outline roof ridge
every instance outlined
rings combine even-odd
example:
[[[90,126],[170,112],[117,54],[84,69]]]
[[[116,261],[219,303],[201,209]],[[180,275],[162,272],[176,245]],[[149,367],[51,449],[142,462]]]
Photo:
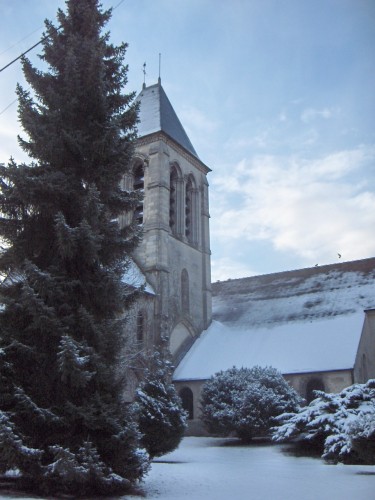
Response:
[[[317,266],[308,267],[268,273],[246,276],[239,278],[231,278],[224,280],[219,280],[211,284],[214,285],[218,285],[238,281],[249,280],[262,278],[266,279],[271,277],[284,276],[295,274],[301,274],[311,272],[312,274],[325,272],[330,269],[341,269],[346,272],[350,270],[349,267],[362,267],[364,270],[375,269],[375,257],[368,257],[370,258],[339,262]],[[374,266],[370,266],[372,262]]]

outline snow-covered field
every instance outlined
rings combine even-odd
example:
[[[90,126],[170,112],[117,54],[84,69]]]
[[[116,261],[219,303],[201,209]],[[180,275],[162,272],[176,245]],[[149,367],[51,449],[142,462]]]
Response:
[[[319,459],[290,456],[282,452],[285,446],[273,445],[231,446],[232,441],[228,439],[187,437],[175,452],[155,460],[151,471],[142,486],[147,499],[176,500],[302,500],[375,500],[375,466],[328,465]]]
[[[186,437],[176,451],[163,457],[156,459],[149,474],[140,486],[147,500],[301,500],[375,500],[375,466],[326,465],[321,459],[296,457],[283,453],[284,445],[268,445],[236,446],[231,439]],[[28,500],[36,497],[0,495],[1,500]],[[124,496],[123,500],[141,500],[143,496]]]

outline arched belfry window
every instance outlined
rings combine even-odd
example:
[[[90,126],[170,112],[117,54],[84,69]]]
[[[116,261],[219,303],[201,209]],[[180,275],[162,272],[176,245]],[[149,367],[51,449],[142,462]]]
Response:
[[[134,214],[134,218],[139,225],[143,224],[143,207],[144,185],[144,165],[141,163],[136,165],[133,171],[133,189],[141,194],[141,199],[138,204],[135,210]]]
[[[188,387],[183,387],[179,393],[179,395],[181,399],[183,409],[187,411],[188,415],[188,419],[190,419],[190,420],[194,418],[194,411],[193,394],[192,390]]]
[[[142,345],[145,341],[146,335],[146,330],[147,320],[145,311],[141,310],[142,311],[139,311],[137,315],[136,331],[137,343]]]
[[[188,273],[186,269],[183,269],[181,273],[181,302],[182,312],[185,313],[189,313],[189,277]]]
[[[178,176],[176,168],[172,167],[170,175],[170,216],[169,223],[173,234],[177,234],[177,226],[178,222],[177,215],[178,211],[177,200],[177,194]]]
[[[189,175],[186,181],[185,192],[185,235],[188,242],[195,245],[198,241],[198,191],[196,187],[195,181],[193,176]]]
[[[183,227],[181,214],[182,210],[182,205],[181,207],[182,199],[182,191],[183,181],[180,169],[177,164],[173,164],[170,171],[170,184],[169,223],[171,230],[172,234],[176,236],[181,237],[183,233]]]
[[[193,190],[193,186],[191,178],[189,177],[186,185],[185,198],[185,235],[189,242],[192,238],[192,204]]]

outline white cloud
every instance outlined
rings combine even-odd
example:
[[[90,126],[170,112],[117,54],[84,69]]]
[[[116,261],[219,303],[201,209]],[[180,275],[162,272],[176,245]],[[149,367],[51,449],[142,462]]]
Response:
[[[309,147],[315,145],[316,145],[317,142],[319,138],[319,132],[314,128],[312,128],[307,131],[308,132],[302,133],[300,140],[301,146],[305,147]]]
[[[314,120],[318,118],[327,119],[331,118],[334,114],[334,109],[330,108],[317,109],[313,108],[309,107],[311,108],[307,108],[302,112],[301,116],[301,120],[305,123],[309,123]]]
[[[181,110],[179,116],[181,121],[187,129],[195,130],[195,131],[211,133],[215,131],[218,127],[218,123],[208,118],[202,111],[195,107],[190,105],[184,105]]]
[[[15,125],[11,122],[7,124],[4,122],[0,122],[0,150],[1,152],[0,163],[6,163],[12,155],[17,161],[27,161],[27,155],[21,149],[18,143],[17,135],[20,134],[23,138],[27,135]]]
[[[337,253],[342,254],[344,260],[368,257],[375,254],[375,194],[366,188],[365,167],[375,160],[375,149],[358,148],[354,150],[342,151],[328,155],[320,159],[308,160],[297,157],[258,156],[248,160],[243,160],[234,167],[229,176],[216,178],[212,186],[217,190],[214,214],[213,237],[223,241],[229,239],[241,241],[268,240],[276,251],[289,252],[310,262],[325,263],[331,262],[337,258]],[[222,196],[225,201],[219,203],[218,196]],[[230,211],[223,208],[231,205]]]
[[[275,142],[274,131],[272,127],[268,127],[263,129],[255,134],[251,134],[245,135],[241,133],[235,135],[233,134],[225,141],[223,150],[224,148],[226,151],[235,152],[240,150],[243,151],[247,151],[255,148],[258,149],[265,150],[272,146]]]
[[[246,277],[258,274],[255,272],[246,265],[240,262],[232,260],[229,256],[216,259],[212,259],[211,263],[212,271],[212,282],[229,279],[229,278],[234,279]]]

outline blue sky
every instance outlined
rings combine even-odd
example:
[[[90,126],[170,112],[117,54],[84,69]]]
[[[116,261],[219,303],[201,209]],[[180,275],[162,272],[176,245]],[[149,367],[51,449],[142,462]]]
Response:
[[[240,277],[333,263],[340,261],[372,257],[375,251],[375,0],[124,0],[114,11],[108,27],[114,43],[128,42],[129,90],[139,91],[143,82],[142,64],[146,62],[146,84],[153,84],[157,81],[159,51],[162,55],[161,70],[162,84],[202,161],[209,166],[212,264],[213,280]],[[42,34],[44,18],[55,19],[57,7],[65,8],[63,0],[0,0],[0,63],[1,67],[39,40]],[[17,159],[25,159],[17,145],[17,105],[13,105],[0,115],[0,161],[6,162],[11,154]],[[24,82],[18,62],[0,74],[0,113],[13,101],[16,82]],[[120,0],[103,0],[104,7],[116,6]],[[36,65],[38,50],[34,50],[29,57]]]

